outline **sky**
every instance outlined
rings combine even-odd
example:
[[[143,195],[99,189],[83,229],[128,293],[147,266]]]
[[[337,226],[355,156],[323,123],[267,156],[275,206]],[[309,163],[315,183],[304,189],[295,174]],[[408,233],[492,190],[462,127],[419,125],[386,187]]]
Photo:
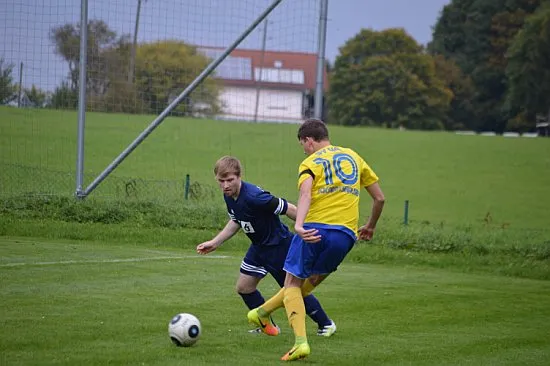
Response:
[[[0,58],[14,65],[13,76],[18,82],[20,66],[23,62],[23,85],[28,88],[33,84],[45,90],[53,90],[67,77],[68,69],[66,62],[54,52],[54,46],[49,37],[50,30],[55,26],[78,22],[80,18],[80,0],[0,0]],[[232,43],[273,0],[143,0],[138,37],[139,42],[153,41],[159,39],[176,39],[199,45],[226,47]],[[329,0],[326,45],[326,57],[333,62],[339,52],[339,48],[363,28],[381,30],[392,27],[402,27],[421,44],[425,44],[431,40],[432,29],[442,9],[451,0]],[[266,49],[315,53],[317,49],[320,0],[284,0],[269,16],[266,29]],[[134,28],[137,0],[89,0],[88,19],[102,19],[118,34],[131,34]],[[244,40],[241,47],[261,49],[265,23],[263,23]]]
[[[421,44],[426,44],[432,39],[432,28],[435,24],[443,7],[451,2],[449,0],[329,0],[326,48],[326,56],[332,61],[338,55],[338,48],[364,28],[371,28],[375,30],[382,30],[388,28],[403,28]]]

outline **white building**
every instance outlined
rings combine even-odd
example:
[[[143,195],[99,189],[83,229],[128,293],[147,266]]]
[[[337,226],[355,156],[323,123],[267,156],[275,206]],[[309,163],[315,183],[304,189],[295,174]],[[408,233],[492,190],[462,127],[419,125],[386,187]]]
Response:
[[[316,82],[316,71],[317,55],[306,53],[236,49],[217,67],[214,77],[221,81],[223,87],[219,98],[224,112],[217,117],[224,119],[298,123],[313,114],[313,106]],[[197,47],[198,51],[213,59],[217,57],[222,53],[224,49],[207,47]],[[327,90],[327,77],[325,69],[324,78],[324,89]]]

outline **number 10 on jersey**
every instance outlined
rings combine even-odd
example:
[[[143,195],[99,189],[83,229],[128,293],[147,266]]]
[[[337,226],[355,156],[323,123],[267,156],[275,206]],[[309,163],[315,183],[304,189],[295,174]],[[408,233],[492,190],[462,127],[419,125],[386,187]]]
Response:
[[[326,185],[330,185],[334,184],[333,173],[344,185],[352,185],[356,183],[358,179],[358,171],[357,164],[353,158],[348,154],[341,153],[333,155],[332,162],[330,160],[322,158],[317,158],[313,160],[317,164],[323,165],[323,171]],[[343,168],[342,163],[349,163],[351,166],[351,172],[349,173],[344,172]]]

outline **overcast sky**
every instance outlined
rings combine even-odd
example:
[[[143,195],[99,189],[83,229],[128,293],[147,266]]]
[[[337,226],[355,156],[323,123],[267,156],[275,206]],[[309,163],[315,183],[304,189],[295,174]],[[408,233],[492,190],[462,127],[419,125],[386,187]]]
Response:
[[[451,2],[448,0],[329,0],[329,8],[326,50],[327,57],[332,60],[337,56],[339,47],[356,34],[363,28],[371,28],[378,30],[395,27],[403,28],[421,44],[426,44],[431,40],[432,32],[432,27],[435,23],[443,7]]]
[[[68,23],[77,23],[80,18],[80,0],[0,0],[0,57],[17,66],[14,70],[15,79],[19,79],[19,65],[23,61],[23,85],[28,86],[34,84],[43,89],[52,90],[67,76],[68,69],[66,63],[54,53],[54,47],[48,35],[52,27]],[[159,39],[178,39],[195,44],[226,47],[274,0],[143,0],[138,41],[149,41]],[[441,10],[451,0],[329,0],[326,55],[332,62],[338,54],[338,49],[363,28],[383,29],[393,27],[402,27],[420,43],[425,44],[431,39],[431,32]],[[270,15],[267,30],[267,48],[276,50],[317,52],[317,30],[319,18],[319,0],[283,0],[282,4]],[[89,0],[88,19],[102,19],[119,34],[132,34],[134,26],[137,0]],[[264,27],[260,27],[249,35],[242,46],[248,48],[261,48]]]

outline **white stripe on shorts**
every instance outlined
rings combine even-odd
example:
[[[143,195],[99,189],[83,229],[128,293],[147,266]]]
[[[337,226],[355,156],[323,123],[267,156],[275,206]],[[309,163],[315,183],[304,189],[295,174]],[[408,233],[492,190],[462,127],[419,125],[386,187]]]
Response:
[[[240,268],[245,271],[250,272],[257,273],[263,276],[266,276],[268,272],[267,271],[264,267],[258,266],[254,266],[244,262],[244,261],[241,262],[241,266]]]

